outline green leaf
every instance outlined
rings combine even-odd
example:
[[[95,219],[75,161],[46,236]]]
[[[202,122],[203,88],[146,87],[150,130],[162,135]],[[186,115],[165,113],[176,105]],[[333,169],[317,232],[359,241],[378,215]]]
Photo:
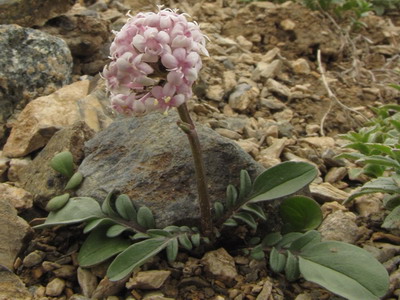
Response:
[[[122,279],[126,277],[135,269],[141,266],[148,260],[157,254],[165,248],[170,242],[170,238],[163,238],[153,238],[149,239],[136,243],[132,245],[126,249],[116,257],[110,265],[107,271],[107,277],[112,281],[117,281]]]
[[[251,179],[249,173],[245,170],[241,170],[240,175],[240,184],[239,195],[238,197],[240,201],[243,200],[251,193],[252,185]]]
[[[399,194],[400,192],[400,187],[395,178],[389,177],[380,177],[378,178],[366,183],[359,191],[357,191],[350,195],[350,197],[344,202],[346,203],[361,195],[371,193],[380,192],[392,194]]]
[[[388,210],[393,210],[395,207],[400,206],[400,196],[399,194],[396,194],[392,195],[385,195],[384,200],[383,198],[383,203],[384,207]]]
[[[292,194],[296,192],[314,180],[318,173],[316,168],[311,164],[303,162],[296,162],[288,161],[269,168],[257,177],[253,185],[253,191],[250,197],[250,202],[257,202],[275,199]]]
[[[223,224],[224,226],[233,227],[238,225],[238,224],[234,219],[230,218],[226,220]]]
[[[365,157],[358,160],[355,162],[359,162],[371,164],[375,164],[381,166],[391,167],[395,169],[399,169],[400,168],[400,164],[395,160],[389,157],[382,156],[378,155],[373,155],[371,156]]]
[[[125,226],[119,224],[115,224],[108,228],[108,230],[106,232],[106,236],[110,238],[116,237],[122,234],[124,231],[131,230],[131,229]]]
[[[179,242],[185,249],[190,250],[194,247],[193,246],[191,242],[186,233],[184,234],[182,234],[178,236],[178,240]]]
[[[317,228],[321,224],[323,217],[321,209],[318,203],[312,199],[304,196],[294,196],[283,200],[279,210],[281,217],[284,223],[288,223],[295,231],[304,231],[311,230]]]
[[[72,176],[67,183],[65,187],[65,190],[74,189],[76,188],[82,183],[83,179],[83,174],[80,172],[76,172],[76,173],[72,175]]]
[[[120,216],[126,220],[131,221],[136,221],[137,219],[137,213],[135,208],[131,200],[128,195],[124,194],[120,194],[117,198],[115,202],[115,206],[117,211]]]
[[[222,217],[224,212],[224,207],[222,203],[218,201],[217,200],[214,204],[215,217],[218,219]]]
[[[139,232],[130,237],[132,239],[130,240],[146,239],[150,238],[150,235],[147,234],[142,232]]]
[[[263,239],[261,243],[263,247],[268,247],[276,245],[282,238],[282,236],[280,232],[272,232],[274,233],[267,234]]]
[[[319,232],[315,230],[310,230],[302,235],[302,236],[292,242],[289,248],[289,250],[294,251],[299,251],[305,247],[308,246],[312,245],[312,244],[321,242],[321,236]]]
[[[90,220],[96,218],[100,218],[105,217],[100,208],[100,206],[97,201],[92,198],[88,197],[75,197],[71,198],[63,208],[57,211],[50,212],[44,223],[33,228],[42,228],[47,226],[62,225],[78,223]]]
[[[333,241],[327,241],[304,247],[299,255],[299,261],[300,271],[306,280],[314,282],[324,287],[334,293],[350,300],[376,300],[385,295],[388,290],[389,284],[389,277],[385,268],[370,254],[366,251],[358,247],[341,242]]]
[[[291,243],[299,238],[303,236],[303,234],[299,232],[291,232],[286,234],[282,237],[282,238],[276,245],[275,247],[279,249],[282,247],[286,247],[286,248],[290,247]]]
[[[89,220],[84,228],[83,233],[88,233],[96,228],[100,227],[101,226],[106,226],[111,225],[116,223],[111,219],[107,218],[101,218],[97,219]]]
[[[73,157],[70,151],[65,151],[55,155],[52,159],[50,163],[50,165],[53,169],[62,174],[68,178],[69,178],[73,175],[74,171]]]
[[[251,214],[244,212],[240,212],[234,215],[233,214],[233,218],[237,219],[242,221],[248,225],[253,229],[256,230],[257,228],[257,223],[254,219]]]
[[[226,194],[226,205],[227,209],[230,209],[234,207],[237,199],[238,195],[236,188],[232,185],[230,183],[227,187]]]
[[[285,267],[287,258],[286,257],[285,255],[281,253],[274,247],[271,251],[270,253],[269,260],[269,264],[272,271],[278,273],[283,271]]]
[[[170,232],[164,229],[149,229],[145,232],[151,237],[160,237],[158,236],[170,237],[172,236]]]
[[[65,194],[54,197],[48,202],[45,209],[49,212],[54,211],[60,210],[62,208],[66,205],[70,197],[70,195],[69,193],[65,193]]]
[[[249,203],[244,205],[240,208],[246,211],[251,213],[262,220],[265,221],[267,220],[267,218],[264,212],[264,211],[258,204],[254,203]]]
[[[150,229],[155,228],[155,222],[154,217],[151,211],[148,207],[144,206],[140,207],[137,213],[137,220],[138,224],[142,226],[147,229]]]
[[[167,258],[170,263],[175,261],[178,253],[178,248],[179,244],[177,238],[173,238],[175,239],[171,239],[166,248]]]
[[[166,227],[165,226],[164,230],[172,233],[179,232],[180,230],[180,228],[179,227],[174,225],[171,225]]]
[[[250,254],[252,258],[258,260],[262,260],[265,256],[265,254],[261,245],[259,245],[255,247],[251,250]]]
[[[289,250],[287,253],[287,256],[288,254],[286,261],[285,267],[284,267],[286,279],[289,281],[294,281],[298,279],[300,275],[299,267],[299,263],[298,258],[293,255]]]
[[[128,240],[120,237],[112,238],[108,238],[105,234],[104,228],[99,228],[92,231],[87,238],[83,244],[79,252],[78,257],[78,261],[81,267],[89,267],[98,264],[123,251],[131,245],[131,242]]]
[[[397,206],[397,207],[393,209],[385,219],[381,227],[387,229],[399,229],[400,227],[400,206]]]
[[[192,235],[191,236],[191,241],[194,246],[195,247],[199,247],[201,239],[201,237],[199,233],[197,233]]]
[[[118,218],[120,217],[118,213],[117,214],[112,206],[111,200],[113,196],[114,192],[115,191],[111,191],[103,202],[101,208],[104,214],[105,214],[110,217],[114,218]]]

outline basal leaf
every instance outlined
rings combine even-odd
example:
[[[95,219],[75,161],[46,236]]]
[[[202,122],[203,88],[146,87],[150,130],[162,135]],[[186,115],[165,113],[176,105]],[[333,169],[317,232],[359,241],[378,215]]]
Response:
[[[124,231],[131,230],[131,229],[125,226],[119,224],[115,224],[108,228],[108,230],[106,232],[106,236],[110,238],[116,237],[122,234]]]
[[[190,250],[194,247],[193,246],[189,238],[186,233],[184,234],[182,234],[178,236],[178,240],[179,242],[185,249]]]
[[[252,258],[258,260],[262,260],[265,256],[265,254],[261,245],[259,245],[255,247],[251,250],[250,254]]]
[[[242,206],[241,209],[251,213],[255,216],[259,218],[264,221],[268,218],[266,216],[264,212],[264,211],[258,204],[254,203],[249,203]]]
[[[42,228],[47,226],[62,225],[78,223],[86,221],[92,219],[105,217],[100,208],[100,206],[97,201],[92,198],[88,197],[73,197],[75,198],[70,198],[66,205],[62,209],[52,212],[50,212],[44,223],[34,227],[37,228]]]
[[[119,215],[114,209],[111,202],[114,192],[115,191],[111,191],[103,202],[101,208],[104,214],[105,214],[110,217],[114,218],[118,218],[119,216]]]
[[[227,187],[226,194],[226,205],[227,209],[233,208],[235,204],[238,197],[238,194],[236,189],[233,185],[229,184]]]
[[[230,218],[226,220],[223,224],[225,226],[233,227],[238,225],[238,224],[234,219]]]
[[[269,168],[256,178],[253,185],[253,191],[250,197],[250,202],[257,202],[275,199],[292,194],[296,192],[314,180],[318,173],[316,168],[311,164],[303,162],[296,162],[288,161]]]
[[[70,151],[65,151],[55,155],[52,159],[50,163],[51,167],[58,172],[69,178],[73,175],[74,171],[73,157]]]
[[[62,208],[66,205],[70,197],[70,195],[69,193],[65,193],[65,194],[57,196],[51,199],[47,204],[45,209],[49,212],[54,211],[60,210]]]
[[[100,226],[109,226],[116,223],[111,219],[107,218],[101,218],[97,219],[94,219],[90,221],[89,220],[84,228],[83,233],[88,233],[96,228],[97,228]]]
[[[171,239],[166,248],[167,258],[170,263],[175,261],[178,253],[179,244],[177,238],[172,238],[174,239]]]
[[[131,245],[131,243],[128,239],[124,239],[120,237],[110,238],[106,236],[104,228],[99,228],[92,231],[87,238],[83,244],[79,252],[78,256],[78,260],[79,264],[83,267],[89,267],[100,263],[121,252]]]
[[[304,231],[311,230],[317,228],[321,224],[323,217],[321,209],[318,203],[312,199],[304,196],[294,196],[283,200],[279,210],[281,217],[284,223],[288,223],[295,231]]]
[[[287,258],[286,257],[285,255],[281,253],[274,247],[271,251],[270,254],[269,259],[269,263],[272,270],[274,272],[278,273],[283,271],[285,267]]]
[[[120,194],[117,198],[115,202],[115,206],[117,211],[120,216],[126,220],[131,221],[136,221],[137,219],[137,213],[135,208],[131,200],[128,195],[124,194]]]
[[[312,245],[312,244],[321,242],[321,236],[319,232],[315,230],[310,230],[302,235],[302,236],[292,242],[290,246],[289,250],[294,251],[299,251],[304,247]]]
[[[299,267],[299,263],[298,258],[293,255],[290,251],[287,251],[287,257],[285,266],[284,270],[285,270],[286,279],[289,281],[294,281],[298,279],[300,275]]]
[[[151,237],[158,237],[162,236],[166,237],[170,237],[172,236],[170,232],[164,229],[150,229],[145,232]]]
[[[116,257],[110,265],[107,271],[107,277],[112,281],[117,281],[126,277],[135,269],[139,267],[145,263],[149,259],[157,254],[165,248],[170,242],[170,238],[153,238],[149,239],[136,243],[132,245],[126,249]]]
[[[270,247],[276,245],[282,238],[282,236],[280,232],[274,232],[266,235],[263,239],[261,243],[263,247]]]
[[[245,170],[241,170],[240,175],[240,182],[239,195],[238,197],[240,201],[241,201],[247,197],[250,193],[252,188],[252,184],[251,179],[249,173]]]
[[[234,215],[233,214],[233,218],[237,219],[242,221],[248,225],[253,229],[257,229],[257,223],[254,219],[251,214],[244,212],[240,212]]]
[[[75,173],[74,173],[67,183],[65,187],[65,190],[74,189],[76,188],[82,183],[83,179],[83,174],[81,172],[77,172]]]
[[[191,237],[191,241],[194,246],[197,247],[200,245],[201,237],[199,233],[195,233],[197,234],[192,234]]]
[[[387,229],[399,229],[400,227],[400,206],[397,206],[397,207],[393,209],[385,219],[381,227]]]
[[[224,212],[224,207],[222,203],[218,201],[216,201],[215,203],[214,201],[214,206],[215,216],[217,219],[221,217],[222,217],[222,216]]]
[[[335,241],[327,241],[304,247],[299,255],[299,261],[300,271],[305,279],[321,285],[334,293],[351,300],[377,300],[386,294],[389,286],[389,277],[385,268],[370,254],[366,251],[353,245]]]
[[[138,224],[148,229],[155,228],[155,222],[154,217],[151,211],[148,207],[144,206],[140,207],[137,213],[137,220]]]

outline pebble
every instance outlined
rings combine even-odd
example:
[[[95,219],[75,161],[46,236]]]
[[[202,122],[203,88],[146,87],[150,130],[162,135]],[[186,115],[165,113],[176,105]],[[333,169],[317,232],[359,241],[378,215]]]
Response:
[[[258,63],[251,76],[252,80],[256,81],[260,80],[264,81],[270,78],[274,78],[279,72],[280,74],[283,65],[281,60],[280,59],[276,59],[269,63],[264,62],[262,61]]]
[[[27,191],[21,188],[5,183],[0,183],[0,194],[3,198],[11,203],[13,207],[17,209],[20,212],[24,210],[26,210],[32,207],[33,205],[33,195]]]
[[[229,286],[235,282],[235,279],[238,275],[235,265],[233,257],[229,255],[227,251],[223,248],[219,248],[218,250],[211,251],[206,253],[201,260],[204,266],[205,272],[214,278],[220,281]]]
[[[9,161],[9,169],[7,175],[9,181],[16,182],[20,181],[20,172],[23,172],[24,167],[25,167],[33,160],[29,157],[26,157],[22,158],[14,158]]]
[[[27,255],[23,260],[23,265],[28,268],[32,267],[41,263],[44,259],[46,255],[46,253],[42,251],[38,250],[35,250]]]
[[[159,289],[164,283],[170,275],[171,273],[170,271],[162,270],[152,270],[148,271],[141,271],[133,275],[126,284],[126,288],[131,289]]]
[[[242,138],[242,136],[238,133],[234,131],[228,129],[222,128],[216,128],[215,131],[221,135],[230,139],[237,140]]]
[[[54,297],[59,296],[61,295],[65,287],[65,281],[59,278],[56,278],[52,280],[46,285],[46,295]]]
[[[318,230],[321,234],[323,240],[332,240],[345,242],[353,244],[357,241],[361,234],[360,230],[356,223],[356,215],[350,212],[345,212],[338,210],[326,216]]]
[[[82,291],[83,295],[90,298],[92,295],[97,286],[98,282],[97,281],[97,277],[89,270],[78,267],[77,272],[77,277],[79,285]]]
[[[285,19],[280,22],[280,26],[281,26],[283,30],[288,31],[293,31],[295,29],[296,25],[293,21],[289,19]]]
[[[343,179],[347,174],[347,168],[343,167],[332,167],[325,176],[324,181],[330,183],[334,183],[339,181]]]
[[[291,63],[291,65],[292,69],[295,74],[302,74],[306,75],[310,73],[310,67],[307,61],[303,58],[299,58]]]
[[[355,208],[359,215],[363,217],[367,217],[373,214],[378,213],[383,210],[383,205],[382,201],[383,197],[383,194],[379,193],[374,193],[376,194],[369,194],[360,196],[355,199],[354,200]]]
[[[266,83],[266,86],[270,92],[275,94],[280,97],[287,98],[285,99],[290,98],[291,93],[289,88],[281,83],[271,78],[269,78]]]
[[[323,182],[325,183],[317,184],[313,184],[315,183],[310,184],[310,190],[312,195],[318,202],[322,203],[334,201],[341,203],[348,199],[348,198],[350,194],[346,192],[335,187],[329,183],[327,182]]]
[[[206,97],[211,100],[220,102],[221,101],[223,100],[224,94],[225,92],[222,86],[220,85],[213,85],[209,86],[206,92]]]

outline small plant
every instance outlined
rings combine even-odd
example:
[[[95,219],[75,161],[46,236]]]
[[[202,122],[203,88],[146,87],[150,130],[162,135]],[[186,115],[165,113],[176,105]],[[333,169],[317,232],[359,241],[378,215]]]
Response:
[[[350,201],[361,195],[366,194],[381,192],[386,194],[383,201],[385,208],[391,211],[383,223],[382,227],[388,229],[397,228],[400,221],[400,117],[400,105],[385,105],[381,107],[373,109],[377,116],[370,123],[368,127],[361,128],[358,132],[351,132],[343,137],[352,142],[345,147],[357,150],[357,152],[345,153],[338,156],[339,157],[350,159],[363,166],[362,168],[357,168],[352,171],[352,175],[366,174],[374,179],[366,183],[357,191],[351,195],[347,201]]]
[[[245,170],[241,170],[239,188],[229,184],[226,191],[226,199],[214,203],[213,211],[209,199],[200,145],[196,130],[185,103],[192,95],[191,88],[201,66],[200,54],[208,55],[205,45],[205,39],[197,24],[187,21],[185,15],[172,10],[160,8],[159,13],[141,13],[131,18],[116,36],[111,46],[111,63],[103,72],[111,98],[112,105],[115,110],[126,115],[140,115],[153,111],[167,112],[176,107],[180,115],[179,128],[188,136],[195,165],[200,212],[200,228],[172,225],[158,229],[153,214],[147,206],[137,207],[127,195],[110,192],[101,205],[91,197],[71,197],[63,195],[53,198],[49,214],[45,222],[36,228],[85,222],[84,233],[88,234],[79,252],[78,260],[81,267],[90,267],[110,259],[106,277],[113,281],[124,279],[152,257],[164,251],[169,262],[175,261],[179,251],[189,251],[202,245],[211,248],[224,230],[240,225],[249,226],[252,238],[251,256],[261,258],[265,256],[264,251],[268,252],[272,270],[277,272],[284,270],[289,280],[296,280],[300,276],[320,284],[337,294],[354,300],[356,292],[364,299],[377,299],[385,293],[388,287],[388,276],[384,268],[365,251],[355,246],[337,242],[322,242],[318,233],[314,231],[322,222],[322,214],[318,204],[312,199],[302,196],[291,196],[314,180],[318,172],[313,165],[303,162],[284,162],[266,170],[253,181]],[[284,198],[279,209],[283,224],[283,233],[272,233],[261,240],[258,224],[268,219],[264,202]],[[54,169],[77,182],[67,187],[74,188],[83,180],[81,175],[74,175],[71,154],[63,153],[56,156],[51,164]]]

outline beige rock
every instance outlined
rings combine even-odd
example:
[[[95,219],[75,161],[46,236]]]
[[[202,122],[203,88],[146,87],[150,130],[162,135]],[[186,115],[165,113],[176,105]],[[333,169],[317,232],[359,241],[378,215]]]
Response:
[[[21,157],[26,155],[33,151],[45,146],[48,141],[55,132],[62,128],[72,124],[80,119],[76,103],[79,99],[83,98],[87,95],[89,87],[89,80],[83,81],[79,81],[62,88],[51,95],[40,97],[28,103],[18,118],[17,124],[12,128],[11,133],[3,149],[5,156],[12,157]]]
[[[61,295],[65,287],[65,281],[59,278],[55,278],[47,284],[46,289],[46,295],[54,297]]]
[[[224,128],[216,128],[215,131],[221,135],[230,139],[237,140],[242,138],[242,136],[238,133],[234,131]]]
[[[327,216],[323,221],[318,230],[321,234],[323,240],[332,240],[345,242],[350,243],[355,243],[360,236],[361,232],[360,228],[356,225],[356,217],[353,213],[349,212],[345,212],[338,210]]]
[[[310,72],[310,67],[307,61],[303,58],[300,58],[295,61],[292,62],[291,65],[294,73],[299,74],[309,74]]]
[[[325,202],[336,201],[340,203],[344,202],[348,198],[350,194],[337,188],[333,186],[329,183],[325,182],[320,184],[316,184],[314,183],[310,184],[310,190],[312,194],[312,195],[317,201],[321,202]]]
[[[381,211],[383,207],[382,198],[383,200],[383,194],[379,193],[375,193],[377,194],[371,194],[363,195],[359,197],[357,197],[354,201],[356,209],[360,216],[367,217],[375,213],[377,213]]]
[[[243,150],[250,154],[254,157],[257,157],[259,154],[259,145],[251,139],[248,139],[244,140],[240,140],[236,141]]]
[[[244,36],[240,35],[236,37],[236,39],[238,43],[243,49],[247,50],[251,50],[251,49],[253,45],[253,43],[245,38]]]
[[[0,268],[0,300],[31,300],[32,296],[19,277],[9,270],[4,268]]]
[[[316,147],[318,147],[323,149],[334,148],[335,144],[335,140],[331,137],[307,137],[300,140],[303,141],[304,141]]]
[[[230,70],[223,72],[223,86],[225,91],[230,91],[237,85],[236,74],[234,71]]]
[[[261,150],[258,162],[262,164],[263,166],[267,168],[277,164],[281,162],[280,157],[281,154],[284,148],[291,143],[290,140],[285,137],[281,139],[274,139],[273,142],[268,148]]]
[[[289,88],[281,83],[271,78],[270,77],[267,81],[266,85],[268,89],[270,92],[286,98],[290,98],[290,95],[291,93]]]
[[[262,56],[261,61],[266,62],[264,63],[269,63],[273,60],[274,60],[276,56],[280,53],[280,49],[276,47],[267,52],[266,54]]]
[[[343,167],[332,167],[325,176],[325,182],[332,183],[338,182],[339,181],[343,179],[347,174],[347,168]]]
[[[289,19],[285,19],[280,22],[280,24],[283,30],[288,31],[293,31],[295,29],[296,25],[293,21]]]
[[[42,251],[38,250],[35,250],[27,255],[23,260],[23,262],[22,262],[25,267],[29,268],[34,266],[37,265],[42,262],[46,255],[46,253]]]
[[[237,86],[235,90],[229,97],[229,104],[231,108],[241,111],[243,111],[249,108],[251,104],[256,102],[256,99],[260,93],[259,89],[255,87],[253,87],[245,83],[242,83]]]
[[[294,112],[290,109],[284,109],[283,111],[275,113],[273,116],[276,121],[281,123],[286,122],[290,122],[292,119],[294,115]]]
[[[261,292],[258,295],[256,299],[256,300],[260,300],[269,299],[271,295],[273,286],[273,283],[267,280],[263,285],[262,288]]]
[[[14,261],[18,254],[20,252],[25,240],[32,234],[32,230],[25,220],[17,216],[17,212],[10,202],[6,199],[0,196],[0,241],[1,239],[0,248],[0,264],[6,267],[12,271],[14,262]]]
[[[127,289],[159,289],[164,283],[167,279],[171,273],[170,271],[162,270],[151,270],[149,271],[142,271],[135,274],[134,274],[126,284]]]
[[[264,62],[262,61],[258,63],[255,69],[252,74],[252,80],[256,81],[261,79],[262,78],[266,79],[273,78],[281,71],[282,65],[283,65],[281,60],[280,59],[276,59],[269,63]]]
[[[90,298],[95,290],[97,286],[98,282],[97,281],[97,277],[89,270],[79,267],[77,270],[77,275],[79,286],[81,287],[83,295]]]
[[[221,248],[220,249],[212,251],[206,253],[201,260],[205,268],[205,272],[216,279],[219,280],[228,285],[232,285],[235,281],[235,279],[238,275],[235,265],[233,257],[229,255],[225,249]]]
[[[9,181],[16,182],[20,181],[20,174],[23,169],[32,161],[30,157],[26,157],[22,158],[14,158],[10,160],[10,166],[7,175]]]
[[[2,182],[6,181],[6,175],[7,171],[9,168],[10,159],[4,156],[3,155],[3,151],[0,151],[0,182]]]
[[[209,86],[206,93],[206,97],[211,100],[218,101],[222,101],[223,99],[224,94],[224,90],[221,85],[212,85],[210,86]]]

